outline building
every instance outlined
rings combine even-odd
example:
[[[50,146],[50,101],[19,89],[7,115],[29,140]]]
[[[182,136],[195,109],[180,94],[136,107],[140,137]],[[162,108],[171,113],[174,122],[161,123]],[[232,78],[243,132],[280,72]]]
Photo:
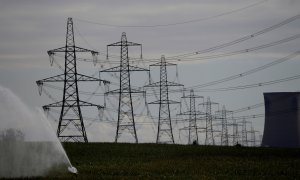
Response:
[[[264,93],[265,109],[265,121],[264,132],[262,142],[262,146],[271,147],[281,147],[300,148],[300,112],[299,108],[300,98],[300,92],[273,92],[269,93]]]

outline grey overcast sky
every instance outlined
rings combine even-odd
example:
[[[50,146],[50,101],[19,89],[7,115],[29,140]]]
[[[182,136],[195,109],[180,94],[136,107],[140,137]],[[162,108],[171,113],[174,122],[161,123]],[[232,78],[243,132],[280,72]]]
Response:
[[[121,32],[126,32],[129,41],[143,44],[143,55],[145,63],[137,62],[147,68],[147,59],[157,59],[164,55],[168,57],[202,50],[235,40],[272,26],[300,13],[300,0],[192,0],[170,0],[158,1],[132,0],[128,1],[120,0],[101,1],[57,0],[0,0],[0,85],[9,88],[15,93],[31,108],[38,107],[52,102],[46,95],[39,96],[35,82],[37,80],[55,75],[62,72],[55,66],[50,67],[46,50],[57,48],[65,45],[66,22],[68,17],[73,17],[75,32],[75,39],[77,46],[93,49],[106,53],[106,45],[120,40]],[[179,82],[188,87],[193,86],[235,75],[271,62],[300,50],[300,40],[296,38],[287,42],[247,53],[211,59],[188,61],[183,58],[178,62]],[[278,91],[300,91],[299,79],[272,85],[235,91],[213,92],[197,92],[197,95],[210,96],[211,100],[226,106],[229,110],[233,110],[263,102],[263,93]],[[259,83],[299,75],[300,60],[298,56],[292,59],[245,77],[217,85],[206,87],[211,89]],[[201,56],[227,53],[250,48],[277,41],[299,34],[300,30],[300,18],[281,27],[238,44],[205,54]],[[107,123],[96,122],[87,129],[89,138],[95,141],[114,141],[115,126]],[[87,75],[93,74],[103,67],[109,67],[109,64],[104,62],[106,56],[100,55],[99,59],[100,63],[95,67],[89,62],[80,62],[80,70]],[[151,128],[140,125],[137,130],[142,142],[151,142],[155,140],[156,126]],[[264,118],[251,119],[255,128],[263,132]],[[236,116],[264,113],[264,107],[237,114]],[[132,49],[129,56],[138,57],[138,49]],[[179,132],[175,130],[175,141],[185,143],[179,137]],[[52,96],[57,99],[61,99],[61,92],[53,92]],[[176,79],[175,71],[171,69],[169,80]],[[147,76],[136,78],[143,83],[134,85],[141,86],[146,80]],[[157,107],[151,107],[153,116],[158,116]],[[172,95],[173,100],[178,100],[182,94]],[[103,104],[103,100],[90,99],[98,104]],[[117,82],[112,76],[103,76],[109,80]],[[111,54],[118,54],[119,50],[113,49]],[[59,58],[56,60],[63,66],[63,59]],[[93,91],[87,87],[82,87],[87,91]],[[194,22],[180,24],[180,23],[195,20]],[[174,124],[177,130],[181,125]],[[110,120],[115,121],[114,114]],[[170,24],[167,26],[151,26]]]

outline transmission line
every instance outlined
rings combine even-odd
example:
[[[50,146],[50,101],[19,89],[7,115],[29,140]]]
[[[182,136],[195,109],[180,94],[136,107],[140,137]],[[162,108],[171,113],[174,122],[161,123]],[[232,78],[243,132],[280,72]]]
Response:
[[[241,50],[230,52],[220,54],[204,56],[191,58],[183,58],[168,60],[171,61],[180,61],[184,62],[189,61],[195,61],[202,60],[213,59],[218,58],[231,56],[236,55],[243,54],[259,50],[270,47],[278,45],[284,43],[300,38],[300,34],[296,34],[296,35],[291,36],[287,38],[282,39],[278,41],[270,42],[272,43],[265,44],[258,46]]]
[[[282,63],[300,55],[300,51],[298,51],[284,57],[271,62],[253,69],[251,69],[245,72],[234,75],[221,79],[217,80],[202,84],[194,86],[192,86],[185,89],[194,88],[200,88],[214,85],[222,83],[246,76],[260,71],[275,65]]]
[[[272,26],[259,31],[249,35],[243,37],[232,41],[209,48],[206,49],[193,52],[179,55],[167,57],[170,58],[180,58],[187,57],[200,54],[211,52],[217,50],[234,45],[250,39],[255,37],[266,33],[278,28],[294,21],[300,18],[300,14],[298,14],[285,20],[279,23]]]
[[[191,56],[196,55],[202,54],[210,52],[227,47],[237,44],[255,37],[264,34],[273,30],[279,28],[300,18],[300,14],[298,14],[270,27],[264,29],[254,33],[235,40],[222,44],[212,47],[206,49],[184,54],[173,56],[168,57],[168,59],[170,63],[170,59],[176,59],[176,61],[181,61],[181,59]],[[152,58],[150,59],[143,59],[143,62],[147,62],[150,63],[154,62],[158,62],[161,60],[157,58]],[[130,58],[131,62],[138,61],[141,59],[137,58]],[[78,58],[78,60],[85,61],[89,62],[93,60],[89,59],[83,59]],[[212,58],[218,58],[216,57],[200,57],[201,59],[199,60],[203,60],[207,58],[211,59]],[[225,56],[229,56],[229,52],[228,54],[214,55],[220,57]],[[109,63],[105,60],[97,60],[98,63],[102,62],[105,63]],[[117,61],[110,61],[111,64],[120,63]],[[86,40],[82,35],[77,29],[79,35],[86,41]],[[196,59],[187,59],[184,61],[191,61]],[[111,56],[111,55],[108,57],[113,57],[118,58],[118,56]],[[242,51],[246,51],[250,49],[244,49],[246,50],[240,50]],[[103,53],[99,53],[107,56],[107,54]],[[87,42],[87,43],[90,47],[90,43]],[[230,52],[233,53],[239,53],[237,52]],[[246,53],[244,52],[239,52],[242,53]]]
[[[197,88],[201,88],[210,86],[222,83],[233,80],[239,78],[245,77],[246,76],[260,71],[270,67],[287,61],[299,55],[300,54],[300,50],[296,52],[292,53],[287,56],[284,57],[271,62],[262,66],[256,67],[258,68],[251,69],[242,73],[236,74],[228,77],[213,81],[202,84],[197,85],[193,86],[187,87],[184,89],[187,90]],[[171,90],[168,92],[173,93],[178,92],[178,90]],[[147,93],[148,97],[150,95],[156,95],[158,94],[151,93]],[[265,85],[261,83],[258,83],[258,86],[263,85]],[[203,92],[202,90],[201,92]]]
[[[300,78],[300,75],[295,75],[297,76],[293,76],[285,78],[275,80],[264,82],[252,84],[239,86],[231,87],[220,88],[212,89],[202,89],[196,91],[198,92],[209,92],[226,91],[237,90],[251,88],[264,86],[269,85],[275,84],[283,82],[285,82],[298,79]]]
[[[174,26],[186,24],[195,23],[202,21],[213,19],[227,15],[242,11],[243,10],[251,8],[259,5],[268,1],[269,0],[262,0],[244,7],[226,12],[211,16],[202,18],[195,19],[179,22],[162,24],[146,25],[124,25],[112,24],[96,22],[88,20],[80,19],[81,18],[76,18],[76,20],[87,23],[93,24],[110,27],[123,28],[150,28],[161,27]]]

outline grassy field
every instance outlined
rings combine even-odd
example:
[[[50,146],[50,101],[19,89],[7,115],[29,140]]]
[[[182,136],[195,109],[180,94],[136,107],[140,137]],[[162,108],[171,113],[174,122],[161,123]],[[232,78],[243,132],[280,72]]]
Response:
[[[86,179],[90,178],[97,179],[300,179],[300,149],[261,148],[239,147],[200,146],[192,145],[168,145],[146,144],[125,144],[103,143],[91,143],[87,144],[79,143],[65,143],[64,146],[68,154],[73,165],[78,169],[79,173],[77,176],[67,173],[48,178],[67,178]]]

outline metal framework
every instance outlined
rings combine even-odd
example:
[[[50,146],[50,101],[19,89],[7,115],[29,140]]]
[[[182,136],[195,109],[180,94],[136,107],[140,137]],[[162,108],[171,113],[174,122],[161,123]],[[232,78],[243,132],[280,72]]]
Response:
[[[250,134],[250,138],[252,138],[248,141],[252,144],[250,145],[254,147],[257,145],[258,140],[256,138],[256,133],[259,133],[259,131],[255,130],[253,126],[251,126],[251,130],[247,132],[251,133]]]
[[[240,139],[239,126],[243,126],[241,125],[243,124],[237,123],[236,118],[232,117],[231,120],[232,122],[230,123],[229,124],[227,120],[227,129],[228,127],[228,126],[232,126],[232,134],[229,133],[228,137],[232,139],[232,141],[231,141],[233,146],[237,145],[241,142],[239,142]]]
[[[120,66],[113,67],[99,72],[120,72],[120,80],[119,89],[113,90],[105,93],[108,94],[119,94],[118,118],[116,134],[115,138],[115,142],[119,142],[118,141],[123,131],[127,130],[133,137],[135,142],[138,143],[138,137],[136,131],[134,116],[132,100],[132,93],[143,93],[145,92],[135,89],[131,88],[130,72],[135,71],[150,71],[147,69],[141,68],[129,65],[128,46],[141,46],[141,59],[142,57],[142,45],[137,43],[127,41],[126,32],[122,32],[121,41],[108,45],[107,46],[107,59],[108,57],[108,48],[111,47],[116,47],[116,46],[121,48],[120,59]]]
[[[232,136],[231,134],[232,140],[232,144],[233,146],[238,144],[239,142],[239,132],[238,130],[239,124],[237,123],[235,117],[234,119],[233,117],[232,122],[231,124],[227,124],[232,126]]]
[[[63,97],[62,101],[57,102],[43,106],[43,110],[47,111],[51,108],[60,108],[61,106],[61,111],[58,124],[57,135],[60,141],[64,142],[68,141],[75,142],[88,142],[88,141],[82,115],[81,108],[83,106],[95,106],[99,110],[105,107],[98,105],[83,101],[82,102],[79,98],[77,81],[94,81],[108,83],[110,83],[107,81],[77,73],[76,58],[76,52],[88,52],[92,54],[94,59],[98,52],[75,46],[74,34],[73,27],[73,22],[72,18],[68,18],[67,23],[66,43],[65,47],[54,49],[47,52],[49,56],[51,65],[52,65],[54,58],[55,53],[65,53],[65,65],[64,74],[62,74],[40,80],[36,82],[39,87],[39,93],[42,94],[42,87],[44,83],[59,82],[63,82],[64,84]]]
[[[228,113],[232,113],[232,111],[230,111],[226,110],[225,106],[223,105],[221,110],[220,111],[216,111],[217,114],[219,114],[217,118],[220,119],[221,119],[221,145],[223,146],[227,146],[229,145],[229,141],[228,124],[227,120],[228,118]]]
[[[188,116],[188,119],[185,119],[189,122],[189,126],[181,129],[179,130],[188,130],[188,144],[195,144],[193,143],[199,144],[198,135],[198,129],[200,129],[197,124],[197,121],[200,119],[196,116],[201,115],[205,115],[205,113],[198,111],[196,111],[196,98],[204,98],[203,96],[199,96],[194,94],[194,90],[192,88],[190,91],[190,95],[184,96],[180,98],[187,99],[189,99],[189,104],[188,111],[184,112],[182,112],[178,115],[184,115]]]
[[[246,121],[246,120],[244,117],[242,121],[241,120],[242,125],[240,126],[242,126],[241,137],[241,143],[243,146],[247,146],[249,145],[248,142],[248,135],[247,131],[248,133],[247,127],[247,123],[251,123],[250,121]]]
[[[152,66],[156,66],[160,67],[160,80],[159,82],[155,82],[145,86],[146,87],[159,87],[160,91],[160,99],[156,101],[149,103],[150,104],[159,104],[159,114],[158,127],[157,134],[156,143],[173,143],[174,145],[174,138],[173,134],[171,117],[170,110],[170,104],[180,103],[179,102],[171,100],[169,100],[169,87],[172,86],[182,86],[184,85],[173,82],[169,82],[167,78],[167,66],[176,66],[176,64],[168,63],[166,61],[165,57],[161,55],[161,61],[157,63],[150,65],[150,69]]]
[[[218,105],[218,103],[210,101],[210,97],[207,97],[207,101],[199,104],[205,106],[206,110],[205,116],[206,122],[206,127],[205,144],[208,145],[215,145],[214,134],[213,123],[213,118],[214,118],[211,112],[212,112],[212,105]]]

